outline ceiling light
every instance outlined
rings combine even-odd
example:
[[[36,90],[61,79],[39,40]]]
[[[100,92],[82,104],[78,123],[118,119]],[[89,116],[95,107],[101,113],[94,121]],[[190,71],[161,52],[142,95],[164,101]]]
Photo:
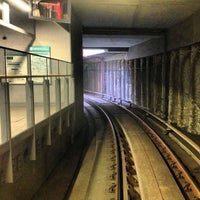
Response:
[[[0,5],[0,10],[2,10],[2,20],[5,22],[3,23],[9,24],[10,22],[10,11],[9,6],[6,2],[2,2]]]
[[[103,53],[106,51],[103,49],[83,49],[83,57],[85,57],[99,54]]]

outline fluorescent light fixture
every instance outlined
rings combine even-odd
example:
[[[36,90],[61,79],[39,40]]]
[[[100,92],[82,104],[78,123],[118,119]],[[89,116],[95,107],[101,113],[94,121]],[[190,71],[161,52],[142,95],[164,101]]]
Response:
[[[8,0],[8,2],[14,6],[22,11],[26,12],[30,12],[31,10],[30,5],[27,1],[23,0]]]
[[[86,57],[99,54],[103,53],[106,51],[103,49],[83,49],[83,57]]]
[[[9,6],[6,2],[2,2],[1,4],[0,2],[0,10],[2,10],[2,20],[5,22],[3,23],[9,24],[10,22],[10,11]]]

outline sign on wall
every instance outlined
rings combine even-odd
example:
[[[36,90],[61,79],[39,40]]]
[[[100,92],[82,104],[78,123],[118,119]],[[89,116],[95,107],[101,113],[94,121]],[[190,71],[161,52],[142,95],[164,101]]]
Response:
[[[38,54],[36,55],[31,55],[31,69],[32,75],[46,75],[50,74],[50,59],[47,57],[50,57],[51,53],[51,48],[48,46],[32,46],[29,48],[29,52],[33,54]],[[34,82],[41,83],[43,82],[43,79],[41,78],[33,78]],[[41,56],[36,56],[39,55]],[[44,56],[46,57],[43,57]]]

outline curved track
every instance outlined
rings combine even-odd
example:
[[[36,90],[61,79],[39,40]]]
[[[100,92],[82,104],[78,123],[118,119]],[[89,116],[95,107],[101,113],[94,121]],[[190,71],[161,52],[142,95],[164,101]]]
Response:
[[[186,199],[200,199],[200,148],[198,144],[193,140],[185,134],[168,123],[147,111],[133,105],[128,105],[130,106],[125,106],[127,111],[132,115],[134,115],[144,127],[147,127],[147,132],[149,136],[155,144],[168,165],[181,189]]]
[[[162,130],[162,136],[168,136],[172,129],[163,129],[162,123],[156,119],[155,121],[151,119],[145,122],[142,118],[137,116],[130,111],[128,111],[123,108],[101,99],[95,98],[86,101],[88,102],[93,111],[99,114],[92,114],[93,116],[98,115],[98,121],[101,117],[101,123],[100,127],[101,131],[101,140],[100,140],[97,132],[95,144],[91,150],[93,153],[92,157],[88,155],[88,159],[85,159],[85,164],[90,166],[90,172],[87,167],[86,170],[88,174],[88,185],[84,191],[80,193],[83,198],[78,198],[79,199],[148,199],[152,200],[167,199],[174,199],[178,200],[185,199],[199,199],[199,190],[197,182],[180,161],[176,154],[175,156],[173,150],[169,148],[169,144],[158,135],[155,130]],[[70,199],[77,199],[77,195],[78,192],[84,183],[85,179],[78,178],[72,192]],[[83,177],[84,172],[79,174],[79,175]],[[149,112],[144,118],[149,117]],[[93,164],[88,164],[92,160],[93,160]],[[163,127],[167,127],[165,123]],[[98,126],[94,129],[98,130]]]

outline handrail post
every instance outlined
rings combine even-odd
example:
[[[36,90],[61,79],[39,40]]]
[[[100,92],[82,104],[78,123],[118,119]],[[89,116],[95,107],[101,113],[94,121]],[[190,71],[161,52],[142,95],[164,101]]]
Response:
[[[10,110],[10,106],[9,87],[9,83],[5,82],[1,82],[0,85],[0,92],[1,96],[0,100],[0,105],[1,123],[1,132],[2,130],[1,136],[2,142],[4,142],[8,141],[9,143],[9,150],[7,166],[6,181],[8,183],[13,183],[13,172],[12,153],[12,149],[11,130],[11,123]]]
[[[61,111],[61,85],[60,85],[61,83],[60,78],[56,78],[55,81],[55,88],[56,104],[56,111],[60,113],[59,116],[59,135],[63,134],[62,133],[62,126]]]
[[[67,77],[65,77],[66,87],[66,106],[68,106],[70,102],[70,98],[69,100],[70,97],[69,92],[70,94],[69,82],[69,78]],[[70,112],[68,109],[67,114],[67,127],[71,126],[70,125]]]
[[[52,144],[51,137],[51,126],[50,111],[50,97],[49,84],[49,80],[47,79],[45,80],[44,78],[43,87],[43,101],[44,113],[44,117],[47,118],[48,118],[48,130],[47,141],[47,145],[51,145]]]
[[[30,159],[32,160],[36,160],[36,141],[35,124],[35,118],[34,101],[34,89],[33,87],[34,85],[32,80],[27,79],[26,82],[26,91],[27,113],[27,126],[28,128],[32,128],[33,133],[32,136],[32,141],[31,152]]]

